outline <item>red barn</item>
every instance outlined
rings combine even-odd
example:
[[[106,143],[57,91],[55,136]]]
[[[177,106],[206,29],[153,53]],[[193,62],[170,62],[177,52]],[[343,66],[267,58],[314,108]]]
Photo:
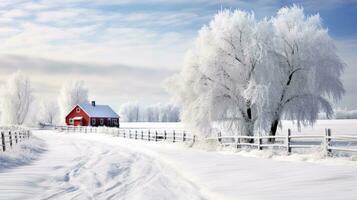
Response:
[[[119,115],[114,111],[107,105],[96,105],[95,101],[92,101],[92,104],[86,103],[76,105],[66,117],[65,120],[67,125],[82,126],[100,126],[115,127],[119,127]]]

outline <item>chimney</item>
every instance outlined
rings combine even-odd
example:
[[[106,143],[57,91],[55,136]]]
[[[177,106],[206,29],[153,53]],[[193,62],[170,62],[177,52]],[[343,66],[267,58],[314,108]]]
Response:
[[[95,101],[92,101],[91,103],[94,108],[96,105]]]

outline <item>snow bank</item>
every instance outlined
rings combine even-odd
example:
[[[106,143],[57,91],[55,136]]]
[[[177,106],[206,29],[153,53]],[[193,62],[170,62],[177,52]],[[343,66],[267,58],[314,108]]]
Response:
[[[36,137],[33,137],[28,140],[24,141],[17,145],[14,145],[12,151],[11,149],[5,152],[0,152],[0,172],[6,169],[16,167],[22,165],[28,164],[39,157],[39,155],[45,151],[45,145],[44,141]]]

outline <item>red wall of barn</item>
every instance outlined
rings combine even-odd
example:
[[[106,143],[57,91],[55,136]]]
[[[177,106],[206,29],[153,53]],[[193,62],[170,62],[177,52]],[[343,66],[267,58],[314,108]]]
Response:
[[[67,125],[70,125],[69,120],[70,118],[79,117],[83,117],[82,122],[82,126],[89,126],[90,124],[90,117],[78,106],[77,106],[67,115],[65,120]],[[76,109],[79,108],[80,108],[80,111],[77,113]],[[75,125],[77,125],[76,123]]]

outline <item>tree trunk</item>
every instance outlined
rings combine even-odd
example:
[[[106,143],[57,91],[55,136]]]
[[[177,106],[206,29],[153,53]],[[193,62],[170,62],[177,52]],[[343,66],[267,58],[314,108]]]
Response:
[[[251,109],[249,106],[247,110],[248,119],[249,119],[247,123],[247,136],[254,136],[254,125],[252,123],[252,116]],[[254,143],[254,139],[247,139],[247,142],[250,143]]]
[[[279,120],[275,119],[277,120],[275,120],[272,122],[270,131],[269,136],[274,136],[276,135],[277,127],[278,129]],[[272,143],[276,142],[275,141],[275,138],[269,138],[269,142]]]

